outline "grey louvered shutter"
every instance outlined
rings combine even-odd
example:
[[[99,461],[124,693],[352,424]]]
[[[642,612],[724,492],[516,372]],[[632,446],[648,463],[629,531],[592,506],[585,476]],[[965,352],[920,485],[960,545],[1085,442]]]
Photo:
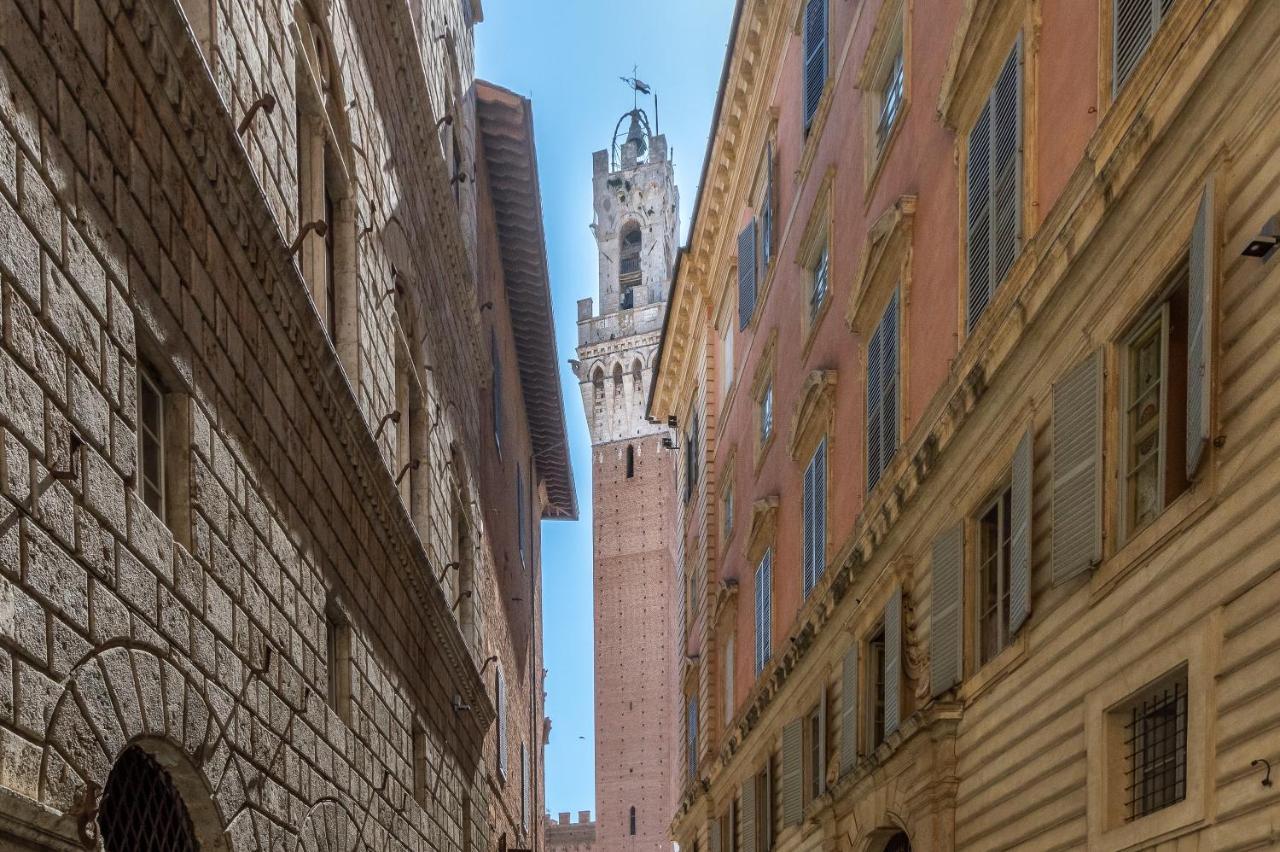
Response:
[[[963,671],[963,524],[958,524],[939,535],[932,547],[932,594],[930,640],[930,671],[931,693],[935,698],[961,682]],[[888,621],[886,617],[886,642],[888,639]]]
[[[708,845],[710,852],[723,852],[722,847],[722,841],[720,821],[718,817],[713,817],[709,824],[708,830],[709,834]]]
[[[884,615],[885,645],[885,679],[884,730],[887,737],[899,728],[901,711],[902,663],[902,590],[900,586],[895,589],[885,608]]]
[[[983,108],[969,134],[966,174],[967,224],[967,328],[971,331],[985,309],[991,294],[990,249],[991,217],[990,199],[991,173],[990,137],[991,133],[991,110],[989,101]]]
[[[843,659],[841,684],[840,773],[845,774],[852,770],[857,760],[857,732],[858,718],[857,714],[858,678],[858,645],[855,641]]]
[[[816,470],[812,459],[805,469],[803,482],[802,505],[803,544],[802,553],[803,593],[806,599],[813,588],[816,577],[814,567],[815,543],[814,535],[815,529],[815,500]]]
[[[1033,477],[1033,430],[1028,428],[1016,448],[1012,462],[1011,487],[1010,604],[1010,634],[1016,634],[1028,619],[1031,609],[1031,529],[1033,506],[1032,499]]]
[[[754,314],[757,291],[757,259],[756,255],[757,225],[756,220],[752,219],[739,235],[738,242],[738,302],[740,330],[746,327]]]
[[[1170,5],[1170,0],[1115,0],[1113,11],[1113,95],[1123,87],[1149,46],[1164,13]]]
[[[810,583],[810,589],[814,588],[825,571],[826,553],[827,489],[827,442],[825,437],[817,447],[812,458],[813,480],[812,555],[810,560],[813,578]]]
[[[802,720],[797,719],[784,727],[782,737],[782,813],[784,826],[798,825],[801,821],[803,813],[802,784],[803,751],[802,732]]]
[[[1090,569],[1100,561],[1101,551],[1101,440],[1102,390],[1100,353],[1095,351],[1054,384],[1052,392],[1052,521],[1051,562],[1053,583],[1060,583]]]
[[[991,98],[992,135],[991,172],[992,187],[991,214],[991,290],[993,295],[1012,266],[1020,245],[1021,171],[1021,48],[1020,37],[996,81]]]
[[[881,399],[881,412],[879,421],[881,449],[880,474],[885,474],[897,449],[897,441],[899,369],[899,347],[898,343],[899,321],[899,304],[898,291],[894,290],[881,321],[882,376],[880,381]]]
[[[1213,211],[1213,187],[1210,183],[1204,190],[1197,215],[1191,241],[1189,265],[1187,372],[1187,417],[1185,466],[1187,479],[1195,479],[1211,436],[1210,401],[1212,366],[1212,315],[1216,236]]]
[[[806,0],[803,37],[804,53],[804,128],[808,131],[814,118],[825,87],[827,76],[827,0]]]
[[[867,350],[866,459],[867,490],[871,492],[880,478],[882,451],[881,445],[882,433],[880,419],[881,407],[881,328],[877,326],[871,337]]]
[[[754,773],[740,786],[739,801],[739,837],[738,852],[756,852],[756,778]]]

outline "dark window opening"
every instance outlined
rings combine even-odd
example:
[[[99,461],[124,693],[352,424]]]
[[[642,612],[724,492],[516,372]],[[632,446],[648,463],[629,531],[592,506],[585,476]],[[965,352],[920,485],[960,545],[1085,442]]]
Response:
[[[885,739],[885,706],[886,690],[885,667],[885,627],[881,625],[868,643],[868,675],[870,683],[870,722],[871,744],[873,749],[879,746]]]
[[[641,254],[643,239],[640,227],[633,223],[624,230],[621,238],[619,268],[620,284],[629,296],[629,289],[641,283],[642,279],[641,266]]]
[[[1135,700],[1127,712],[1125,727],[1127,819],[1131,821],[1180,802],[1186,797],[1187,761],[1187,728],[1188,714],[1186,674],[1184,670],[1175,678],[1157,686]]]
[[[820,707],[814,707],[808,714],[805,724],[806,753],[805,758],[805,773],[807,780],[806,801],[812,802],[823,794],[823,726],[821,716],[822,711]]]
[[[631,805],[629,817],[629,833],[631,836],[635,836],[637,832],[636,811],[635,807]]]
[[[1006,489],[990,506],[979,521],[979,596],[980,662],[984,664],[999,654],[1009,643],[1010,590],[1011,586],[1012,490]]]
[[[630,479],[634,477],[635,469],[635,455],[634,446],[628,445],[626,452],[626,478]]]
[[[884,852],[911,852],[911,844],[905,832],[898,832],[889,838],[884,848]]]
[[[199,848],[190,816],[170,776],[158,762],[139,747],[133,745],[122,753],[109,774],[102,799],[98,818],[104,849],[108,852],[194,852]]]

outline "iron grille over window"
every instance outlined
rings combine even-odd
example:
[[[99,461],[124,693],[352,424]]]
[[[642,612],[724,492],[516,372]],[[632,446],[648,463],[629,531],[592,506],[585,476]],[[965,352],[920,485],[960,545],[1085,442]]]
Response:
[[[1135,701],[1129,711],[1125,730],[1128,806],[1128,820],[1134,820],[1183,800],[1186,794],[1187,748],[1187,686],[1185,676],[1159,686]]]
[[[151,756],[138,747],[131,747],[124,751],[109,774],[98,819],[106,852],[195,852],[198,848],[190,818],[178,792],[168,774]]]

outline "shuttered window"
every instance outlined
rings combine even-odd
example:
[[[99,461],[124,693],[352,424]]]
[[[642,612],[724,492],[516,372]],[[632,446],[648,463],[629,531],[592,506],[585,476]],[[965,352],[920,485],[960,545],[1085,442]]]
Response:
[[[696,695],[689,697],[687,702],[686,723],[686,761],[689,782],[696,781],[698,768],[698,705]]]
[[[899,334],[899,296],[896,290],[890,298],[883,315],[872,334],[867,351],[867,388],[866,445],[867,489],[872,490],[880,479],[896,452],[898,440]]]
[[[930,637],[930,672],[931,694],[936,697],[960,683],[963,672],[963,524],[957,524],[939,535],[934,541],[932,549],[932,595]]]
[[[497,737],[497,760],[499,773],[505,781],[508,771],[508,740],[505,684],[505,680],[501,669],[496,669],[495,674],[495,702]]]
[[[735,644],[734,637],[731,633],[725,643],[722,666],[724,680],[723,687],[723,703],[724,721],[726,729],[732,722],[735,710],[734,689]]]
[[[765,552],[757,567],[755,577],[755,672],[757,676],[761,673],[771,658],[772,639],[771,634],[772,610],[772,574],[773,552],[771,548]]]
[[[1211,436],[1210,397],[1213,343],[1213,302],[1217,230],[1215,225],[1213,188],[1211,183],[1204,191],[1195,222],[1189,253],[1187,324],[1186,439],[1185,476],[1190,481],[1197,476],[1204,453]]]
[[[804,72],[804,126],[806,135],[810,129],[825,87],[828,73],[827,26],[828,11],[827,6],[828,0],[806,0],[803,29]]]
[[[967,327],[972,330],[1011,267],[1020,247],[1021,227],[1021,159],[1022,131],[1020,38],[1004,65],[969,135],[966,173],[968,286]]]
[[[1010,560],[1010,596],[1009,631],[1011,635],[1016,634],[1026,622],[1031,612],[1031,580],[1033,451],[1033,432],[1029,427],[1021,439],[1014,453],[1011,476],[1011,511],[1012,533]]]
[[[900,723],[902,707],[901,685],[902,681],[902,589],[898,586],[886,605],[884,613],[884,637],[885,641],[884,664],[884,731],[887,736],[897,731]]]
[[[750,322],[754,314],[756,302],[758,277],[756,249],[757,249],[757,222],[753,218],[738,236],[738,292],[739,328],[744,329]]]
[[[806,598],[812,591],[825,570],[826,556],[827,484],[827,442],[825,437],[817,446],[805,471],[803,487],[803,542],[804,594]]]
[[[799,825],[803,816],[803,719],[796,719],[784,727],[782,737],[782,826]]]
[[[1095,351],[1055,383],[1052,390],[1052,512],[1051,567],[1053,582],[1060,583],[1090,569],[1101,560],[1101,436],[1102,432],[1101,363],[1100,353]]]
[[[842,666],[841,683],[840,748],[840,774],[845,774],[853,769],[857,760],[858,730],[858,666],[859,662],[858,647],[856,642],[845,655]]]
[[[740,841],[738,846],[739,852],[756,852],[756,817],[757,803],[756,776],[753,775],[739,787],[739,827]]]
[[[1155,34],[1172,4],[1172,0],[1115,0],[1113,8],[1113,96],[1120,90],[1130,77],[1148,48]]]

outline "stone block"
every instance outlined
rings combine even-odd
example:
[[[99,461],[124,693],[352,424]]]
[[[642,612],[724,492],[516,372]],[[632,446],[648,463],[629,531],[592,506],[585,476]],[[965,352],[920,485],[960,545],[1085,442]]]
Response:
[[[53,611],[65,617],[84,633],[88,633],[88,576],[66,549],[28,520],[22,520],[23,572],[25,584],[32,594]]]
[[[96,379],[101,377],[100,323],[82,297],[58,269],[50,265],[44,279],[43,319],[56,337],[61,340],[69,357],[81,366],[87,374]]]
[[[6,403],[0,410],[0,420],[21,438],[27,446],[42,449],[44,445],[44,396],[38,385],[7,353],[0,351],[0,384]]]
[[[153,624],[157,623],[158,615],[158,582],[154,572],[138,559],[133,552],[125,548],[118,548],[117,563],[116,589],[122,600],[134,611]]]

